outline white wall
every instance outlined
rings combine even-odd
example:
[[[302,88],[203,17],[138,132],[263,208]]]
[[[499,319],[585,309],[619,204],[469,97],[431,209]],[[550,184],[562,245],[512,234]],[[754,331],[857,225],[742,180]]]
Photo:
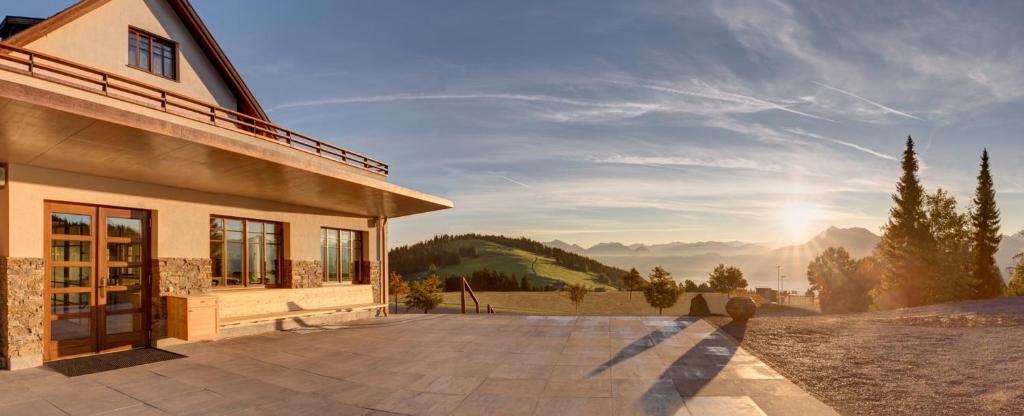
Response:
[[[27,48],[107,71],[207,102],[213,102],[225,108],[237,109],[237,99],[171,8],[164,0],[112,0],[42,37],[27,44]],[[129,26],[178,42],[178,80],[172,80],[136,69],[128,66],[128,34]]]

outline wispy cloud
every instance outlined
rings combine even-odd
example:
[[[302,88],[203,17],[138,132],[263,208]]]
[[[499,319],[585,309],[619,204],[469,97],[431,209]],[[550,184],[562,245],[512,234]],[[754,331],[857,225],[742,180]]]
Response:
[[[822,83],[813,80],[812,83],[827,89],[835,91],[859,100],[874,106],[886,112],[920,121],[921,119],[911,114],[901,111],[892,108],[853,93],[845,90]]]
[[[890,155],[885,154],[865,147],[857,144],[829,137],[805,131],[801,129],[786,129],[785,131],[802,136],[809,137],[833,143],[855,149],[873,156],[892,161],[897,161],[898,159]]]
[[[500,178],[506,181],[525,188],[533,188],[533,187],[529,185],[519,181],[513,179],[506,176],[500,176]]]
[[[385,95],[333,98],[290,102],[272,107],[269,111],[273,111],[292,108],[311,107],[330,105],[391,102],[402,101],[447,100],[505,100],[566,105],[585,107],[594,107],[612,109],[651,111],[659,109],[657,105],[644,103],[622,102],[602,102],[579,100],[546,95],[507,94],[503,93],[445,94],[424,94],[402,93]]]
[[[728,169],[738,169],[769,172],[778,172],[783,169],[779,166],[745,158],[735,158],[731,157],[721,158],[709,157],[705,158],[660,156],[643,156],[609,155],[610,156],[590,157],[585,160],[596,163],[635,165],[658,167],[677,166],[702,167]]]
[[[778,110],[810,118],[834,123],[834,120],[824,117],[792,109],[785,105],[756,97],[746,95],[722,90],[711,86],[702,82],[694,80],[693,83],[696,88],[692,90],[653,84],[637,83],[629,84],[634,86],[651,90],[705,99],[716,100],[745,105],[752,107],[760,111],[767,110]]]

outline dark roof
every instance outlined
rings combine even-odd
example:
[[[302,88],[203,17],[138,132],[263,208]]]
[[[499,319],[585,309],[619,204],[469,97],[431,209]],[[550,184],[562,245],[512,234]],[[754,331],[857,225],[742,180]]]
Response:
[[[5,39],[46,19],[18,16],[6,16],[0,23],[0,39]]]
[[[212,36],[206,26],[192,7],[188,0],[166,0],[194,38],[221,76],[227,83],[238,100],[238,112],[269,122],[269,118],[232,64]],[[3,36],[3,42],[16,46],[23,46],[109,2],[111,0],[83,0],[50,17],[42,20],[13,34],[10,38]]]

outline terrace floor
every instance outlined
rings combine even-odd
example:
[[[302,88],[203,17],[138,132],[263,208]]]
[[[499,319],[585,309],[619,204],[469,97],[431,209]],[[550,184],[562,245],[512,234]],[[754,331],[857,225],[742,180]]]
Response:
[[[836,413],[738,346],[734,340],[706,322],[690,318],[652,317],[571,317],[423,315],[402,315],[324,327],[317,327],[169,348],[184,358],[69,378],[46,367],[12,372],[0,372],[0,415],[128,414],[133,415],[192,414],[383,415],[391,414],[470,415],[827,415]]]

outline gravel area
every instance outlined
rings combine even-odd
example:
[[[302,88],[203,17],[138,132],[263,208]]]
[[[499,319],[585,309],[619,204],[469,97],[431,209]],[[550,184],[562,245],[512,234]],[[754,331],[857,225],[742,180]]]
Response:
[[[739,339],[746,349],[844,415],[992,415],[1024,415],[1024,297],[983,300],[862,314],[797,316],[809,313],[766,308],[746,325],[730,324],[728,318],[708,318]]]

